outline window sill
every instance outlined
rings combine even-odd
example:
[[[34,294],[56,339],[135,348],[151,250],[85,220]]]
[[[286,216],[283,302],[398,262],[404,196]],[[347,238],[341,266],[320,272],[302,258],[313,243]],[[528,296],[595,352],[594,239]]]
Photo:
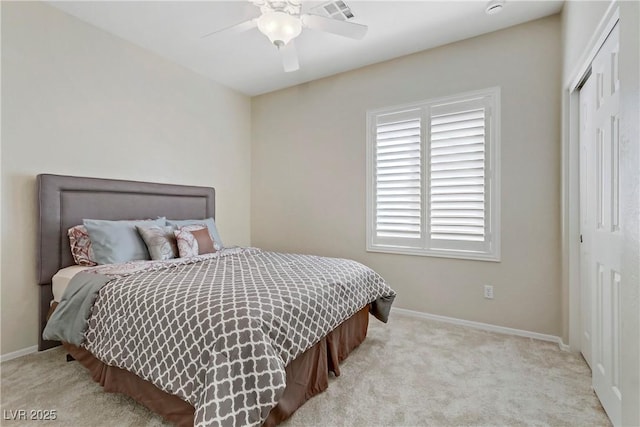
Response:
[[[496,262],[501,262],[500,254],[492,254],[456,251],[436,250],[429,250],[403,247],[381,246],[373,246],[369,245],[366,252],[384,253],[404,255],[420,256],[444,258],[481,261]]]

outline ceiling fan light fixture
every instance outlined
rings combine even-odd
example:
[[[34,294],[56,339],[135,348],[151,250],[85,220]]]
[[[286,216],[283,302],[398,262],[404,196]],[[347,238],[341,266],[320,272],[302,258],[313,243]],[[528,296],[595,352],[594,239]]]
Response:
[[[271,42],[277,46],[285,45],[298,36],[302,30],[302,24],[300,19],[285,12],[279,11],[271,11],[262,14],[258,19],[257,24],[259,30],[268,37]]]

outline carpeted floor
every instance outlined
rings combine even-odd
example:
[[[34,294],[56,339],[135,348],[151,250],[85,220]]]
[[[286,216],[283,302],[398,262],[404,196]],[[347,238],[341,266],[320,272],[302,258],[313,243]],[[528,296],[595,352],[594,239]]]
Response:
[[[342,376],[330,379],[329,390],[309,400],[284,426],[495,426],[534,425],[569,426],[609,426],[610,423],[591,388],[589,369],[579,355],[560,351],[556,344],[481,331],[393,313],[389,323],[385,325],[372,318],[368,338],[341,366]],[[2,426],[40,425],[34,421],[20,422],[7,420],[16,409],[57,410],[57,421],[41,423],[62,426],[147,426],[166,425],[163,420],[128,398],[104,392],[77,362],[67,363],[62,349],[58,348],[6,362],[1,365],[1,388]]]

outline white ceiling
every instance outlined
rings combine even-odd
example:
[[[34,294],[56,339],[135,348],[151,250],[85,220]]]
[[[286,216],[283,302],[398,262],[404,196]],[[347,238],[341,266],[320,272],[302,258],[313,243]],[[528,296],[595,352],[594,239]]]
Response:
[[[369,25],[369,31],[363,40],[354,40],[306,29],[296,40],[301,70],[291,73],[284,73],[278,52],[257,29],[238,34],[221,33],[202,39],[202,35],[260,15],[257,7],[247,1],[234,1],[50,1],[52,5],[82,20],[132,42],[159,55],[248,95],[257,95],[464,39],[557,13],[562,9],[563,1],[542,1],[508,0],[502,12],[495,15],[488,15],[484,12],[487,0],[455,1],[369,1],[345,0],[355,15],[353,22]],[[303,7],[303,13],[324,2],[305,1]]]

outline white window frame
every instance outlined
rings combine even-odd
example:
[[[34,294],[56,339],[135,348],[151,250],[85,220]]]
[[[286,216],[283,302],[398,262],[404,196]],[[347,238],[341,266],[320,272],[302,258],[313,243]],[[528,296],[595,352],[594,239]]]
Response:
[[[377,252],[462,259],[501,262],[500,243],[500,87],[493,87],[474,91],[407,104],[367,111],[366,180],[366,248],[368,252]],[[435,106],[441,109],[444,104],[465,103],[483,98],[488,101],[485,123],[486,140],[485,145],[485,190],[488,195],[485,205],[485,229],[487,241],[483,248],[461,249],[453,241],[444,248],[434,249],[429,240],[429,195],[430,133],[430,109]],[[421,125],[421,153],[422,220],[422,238],[410,245],[393,239],[376,236],[375,164],[376,144],[376,125],[378,116],[416,109],[423,110]]]

